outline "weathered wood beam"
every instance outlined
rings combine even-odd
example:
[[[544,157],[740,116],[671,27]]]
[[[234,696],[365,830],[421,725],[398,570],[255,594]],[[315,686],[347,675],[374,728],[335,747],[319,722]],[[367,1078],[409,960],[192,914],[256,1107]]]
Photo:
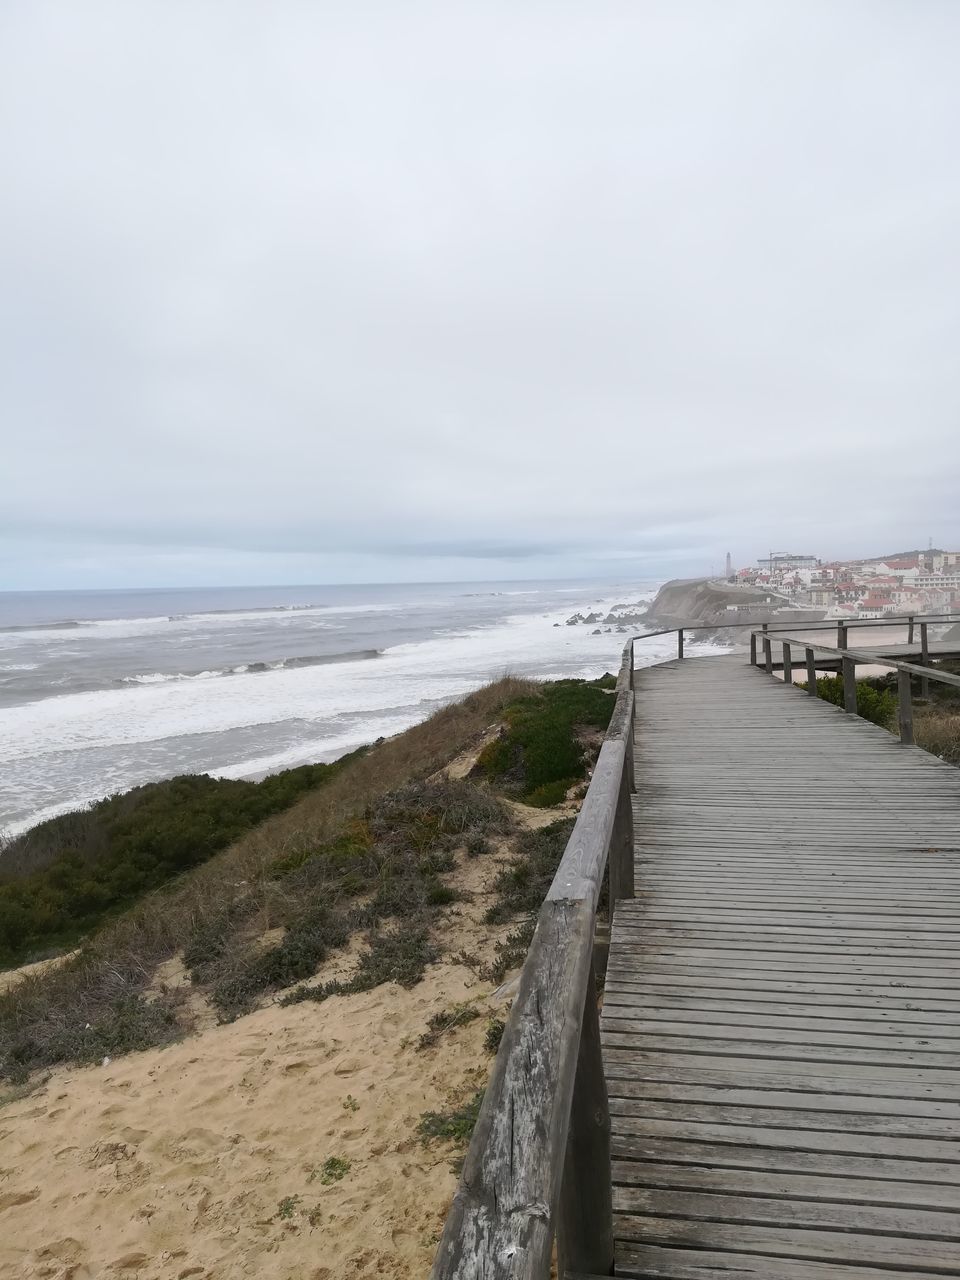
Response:
[[[912,700],[911,677],[909,672],[898,671],[899,718],[899,729],[901,742],[905,745],[912,745],[914,741]]]
[[[595,969],[591,961],[581,1032],[558,1219],[558,1248],[561,1276],[574,1269],[605,1275],[613,1273],[614,1255],[610,1136],[611,1126],[602,1058]]]
[[[842,672],[844,703],[844,709],[851,714],[856,714],[857,708],[856,663],[852,657],[844,656],[842,663]]]

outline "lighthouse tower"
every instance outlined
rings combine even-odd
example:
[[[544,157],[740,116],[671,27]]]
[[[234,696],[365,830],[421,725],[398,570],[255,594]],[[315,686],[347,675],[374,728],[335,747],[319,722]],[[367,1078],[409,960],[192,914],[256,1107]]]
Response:
[[[727,581],[733,576],[732,561],[731,553],[728,551],[726,554],[726,570],[725,574]]]

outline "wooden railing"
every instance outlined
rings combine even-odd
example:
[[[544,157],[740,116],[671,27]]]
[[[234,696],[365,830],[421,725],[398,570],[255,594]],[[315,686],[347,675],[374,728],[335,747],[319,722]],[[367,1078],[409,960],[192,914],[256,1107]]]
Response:
[[[594,951],[598,900],[608,871],[611,916],[617,899],[633,897],[632,762],[634,705],[633,642],[625,646],[613,713],[584,802],[556,875],[543,905],[435,1260],[432,1280],[500,1280],[505,1277],[547,1280],[556,1239],[561,1271],[607,1275],[613,1271],[613,1251],[609,1116],[601,1056]]]
[[[890,658],[868,649],[850,649],[845,633],[842,646],[832,647],[812,644],[795,636],[777,635],[775,640],[768,631],[758,631],[751,634],[751,662],[757,666],[757,641],[763,646],[763,664],[769,675],[773,672],[773,643],[783,646],[781,664],[784,684],[792,684],[794,666],[793,657],[794,649],[804,649],[808,695],[817,696],[817,663],[826,660],[832,666],[839,665],[843,683],[844,709],[847,713],[858,714],[856,665],[879,665],[898,672],[898,725],[901,744],[913,746],[913,677],[920,677],[921,696],[928,697],[929,680],[960,688],[960,676],[928,665],[927,620],[921,624],[922,665]]]
[[[848,631],[860,628],[907,626],[907,644],[914,644],[916,625],[920,627],[921,643],[926,649],[928,625],[960,623],[960,613],[924,614],[909,613],[872,619],[855,618],[827,619],[809,623],[759,624],[752,622],[739,622],[690,625],[651,631],[633,637],[634,641],[672,634],[677,634],[677,655],[680,660],[684,658],[685,634],[700,631],[711,633],[726,630],[748,629],[752,632],[775,635],[787,632],[795,633],[827,630],[837,626],[837,648],[846,648]],[[751,661],[756,664],[755,638],[751,634]]]

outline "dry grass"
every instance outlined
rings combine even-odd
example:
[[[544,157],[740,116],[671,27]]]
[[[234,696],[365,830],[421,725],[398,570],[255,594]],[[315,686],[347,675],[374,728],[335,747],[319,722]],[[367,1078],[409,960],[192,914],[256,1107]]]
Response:
[[[914,709],[914,728],[915,742],[924,749],[952,764],[960,766],[960,708],[946,706],[928,705]]]
[[[381,741],[321,789],[307,795],[285,811],[273,817],[205,865],[192,877],[194,886],[209,885],[219,898],[224,879],[245,880],[279,855],[298,852],[304,841],[313,842],[331,837],[349,819],[361,813],[376,798],[409,782],[428,777],[477,740],[510,702],[537,691],[537,683],[507,676],[440,710],[420,724],[395,737]]]
[[[507,678],[479,690],[395,738],[376,743],[367,754],[350,762],[332,781],[265,822],[201,866],[153,894],[104,929],[64,965],[25,978],[0,996],[0,1036],[4,1073],[17,1077],[41,1061],[89,1061],[176,1038],[184,1031],[184,991],[149,991],[157,968],[222,916],[231,901],[242,905],[243,914],[265,928],[271,927],[269,894],[260,902],[264,873],[280,859],[294,859],[332,838],[380,797],[410,782],[425,779],[480,739],[506,705],[537,689],[535,683]]]

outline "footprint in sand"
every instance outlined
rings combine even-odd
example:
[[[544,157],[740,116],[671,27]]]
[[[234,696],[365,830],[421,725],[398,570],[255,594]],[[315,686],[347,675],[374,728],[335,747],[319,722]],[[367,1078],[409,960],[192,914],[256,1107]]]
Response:
[[[135,1129],[130,1127],[126,1127],[120,1131],[119,1137],[126,1143],[134,1145],[138,1145],[144,1141],[149,1135],[150,1131],[143,1129]]]
[[[31,1190],[23,1192],[11,1192],[0,1195],[0,1213],[10,1208],[26,1204],[38,1198],[40,1191],[38,1187]]]
[[[366,1064],[363,1060],[356,1058],[348,1058],[334,1067],[334,1075],[338,1077],[348,1076],[356,1073],[362,1070]]]
[[[66,1237],[57,1241],[51,1242],[41,1247],[35,1254],[37,1262],[43,1262],[53,1260],[70,1265],[75,1265],[82,1262],[85,1254],[85,1248],[79,1240],[71,1237]]]

